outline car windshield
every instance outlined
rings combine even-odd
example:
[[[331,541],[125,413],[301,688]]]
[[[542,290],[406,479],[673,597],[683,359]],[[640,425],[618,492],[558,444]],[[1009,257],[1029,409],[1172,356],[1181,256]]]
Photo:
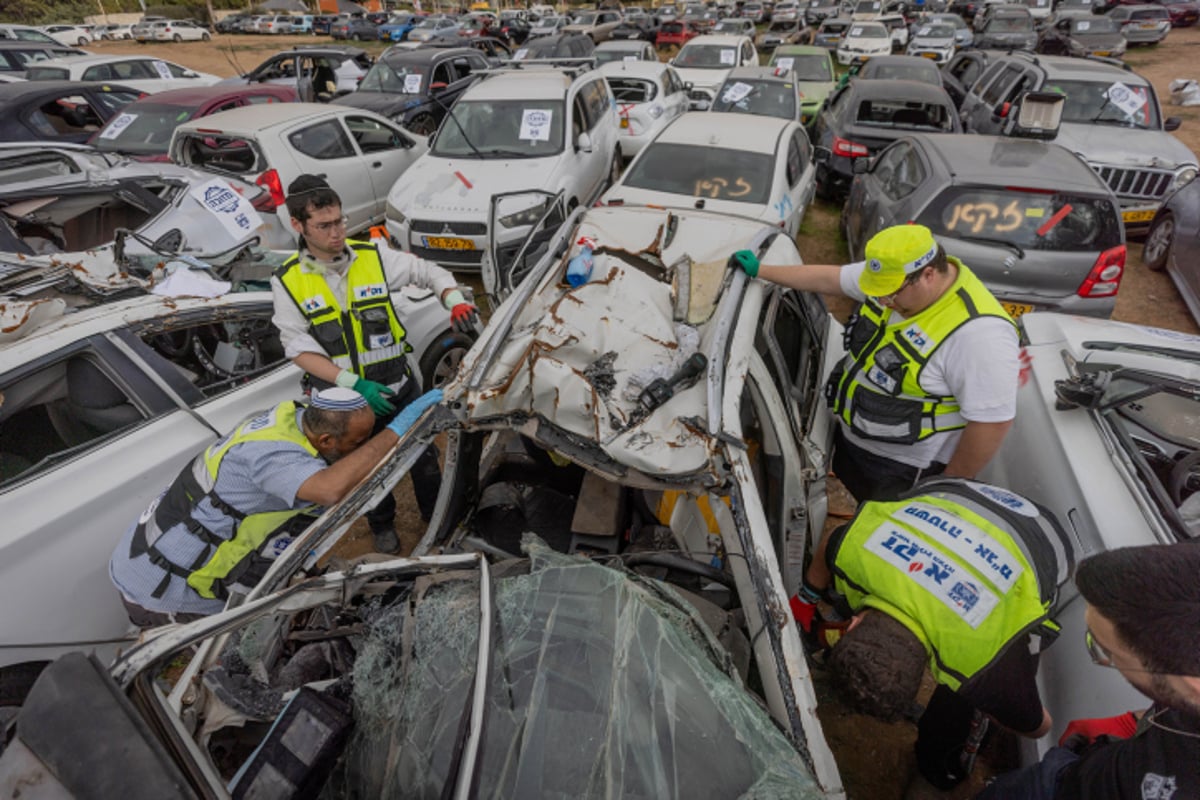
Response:
[[[862,0],[854,6],[854,13],[858,14],[861,13],[867,14],[876,13],[882,13],[882,4],[877,0]]]
[[[620,183],[630,187],[675,194],[690,198],[695,197],[765,205],[770,196],[774,172],[774,158],[768,154],[716,147],[655,142],[631,167]]]
[[[727,81],[718,94],[712,107],[712,111],[738,112],[790,119],[796,119],[796,93],[793,83],[774,80],[737,79]]]
[[[1024,5],[1032,9],[1046,9],[1051,8],[1051,0],[1024,0]]]
[[[574,23],[578,25],[591,25],[596,23],[597,15],[593,13],[579,13],[574,18]]]
[[[857,24],[852,26],[847,34],[848,38],[870,39],[889,38],[889,34],[886,28],[880,24]]]
[[[799,20],[794,20],[792,21],[780,21],[772,22],[768,28],[768,32],[787,33],[797,30],[799,26]]]
[[[414,26],[414,29],[435,29],[440,27],[444,24],[442,20],[437,20],[427,19]]]
[[[954,34],[954,28],[947,24],[938,23],[924,26],[917,31],[916,38],[929,39],[946,39],[953,38]]]
[[[796,79],[800,81],[819,82],[832,82],[834,78],[829,57],[823,54],[779,54],[773,61],[772,65],[786,69],[790,68],[794,71]]]
[[[556,17],[550,17],[546,18],[543,18],[533,25],[533,28],[540,29],[552,29],[557,27],[560,23],[560,18]]]
[[[1033,22],[1031,17],[1025,16],[996,16],[984,26],[984,30],[989,33],[1002,33],[1029,32],[1033,31]]]
[[[862,126],[898,128],[914,130],[930,130],[953,131],[952,108],[939,103],[890,99],[865,99],[860,102],[855,119],[855,124]]]
[[[424,66],[402,63],[388,63],[384,61],[377,61],[366,74],[359,85],[360,91],[408,94],[421,94],[428,71]]]
[[[1114,20],[1106,17],[1097,17],[1093,19],[1077,19],[1072,21],[1071,26],[1071,33],[1079,35],[1111,34],[1119,32],[1119,28]]]
[[[907,80],[922,82],[937,85],[941,85],[940,73],[935,64],[926,59],[895,62],[869,61],[866,66],[860,73],[860,77],[872,79]]]
[[[491,158],[533,158],[549,156],[562,152],[564,145],[564,105],[562,100],[475,100],[461,101],[454,105],[451,118],[446,121],[437,137],[432,153],[442,157]]]
[[[736,65],[737,55],[737,48],[727,46],[702,44],[698,45],[688,44],[681,49],[674,62],[675,67],[692,68],[719,69],[728,69]]]
[[[642,60],[642,57],[638,51],[630,49],[597,49],[594,54],[597,66],[607,63],[626,60]]]
[[[733,20],[722,20],[715,25],[713,33],[740,33],[744,27],[739,21]]]
[[[918,222],[927,226],[937,235],[968,239],[973,237],[996,240],[1028,250],[1068,252],[1100,252],[1121,244],[1121,227],[1112,198],[1063,193],[1049,193],[1041,189],[1022,191],[1018,189],[993,187],[979,188],[957,186],[945,189],[919,215]]]
[[[1062,122],[1096,123],[1123,125],[1144,129],[1157,130],[1161,128],[1157,103],[1147,85],[1131,85],[1123,82],[1075,81],[1060,81],[1048,82],[1042,90],[1063,94],[1066,98],[1062,114]]]
[[[834,36],[842,36],[849,26],[849,23],[842,21],[822,23],[818,31],[819,34]]]
[[[16,29],[12,31],[14,38],[19,40],[40,42],[47,43],[57,43],[53,38],[43,32],[27,29]]]
[[[91,143],[98,150],[105,152],[117,152],[137,154],[166,153],[175,128],[192,117],[197,109],[185,106],[145,104],[117,115],[103,128]]]
[[[1169,20],[1170,16],[1169,12],[1165,8],[1158,7],[1154,8],[1140,9],[1134,10],[1131,14],[1131,19],[1138,20]]]

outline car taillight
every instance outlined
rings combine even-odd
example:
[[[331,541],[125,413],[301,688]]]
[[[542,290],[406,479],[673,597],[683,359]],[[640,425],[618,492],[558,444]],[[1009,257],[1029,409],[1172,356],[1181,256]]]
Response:
[[[255,184],[266,189],[267,193],[256,198],[252,204],[257,211],[274,212],[278,206],[283,205],[285,201],[285,195],[278,172],[273,168],[261,174],[255,181]]]
[[[1118,292],[1120,281],[1123,276],[1126,258],[1126,246],[1122,244],[1109,249],[1101,253],[1088,275],[1079,287],[1077,293],[1080,297],[1091,298],[1098,298],[1115,296]]]
[[[864,145],[835,136],[833,140],[832,151],[834,155],[852,158],[869,156],[869,149]]]

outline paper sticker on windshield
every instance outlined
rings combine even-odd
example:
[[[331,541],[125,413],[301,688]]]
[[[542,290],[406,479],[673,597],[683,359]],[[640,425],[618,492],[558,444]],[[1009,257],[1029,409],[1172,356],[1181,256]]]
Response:
[[[929,26],[926,26],[920,29],[919,28],[917,35],[920,36],[929,36],[932,32],[933,29]]]
[[[165,62],[158,60],[154,60],[152,63],[159,76],[165,80],[171,80],[173,77],[169,68]]]
[[[1084,20],[1078,20],[1076,23],[1076,32],[1085,32],[1090,29],[1090,21]]]
[[[553,109],[524,109],[519,135],[520,140],[535,141],[549,141],[550,135],[550,129],[553,113]]]
[[[115,139],[137,118],[137,114],[127,113],[122,113],[109,124],[101,133],[99,138],[104,139]]]
[[[421,82],[421,74],[407,74],[405,77],[403,90],[405,94],[417,94],[420,92]]]
[[[851,29],[849,35],[852,37],[857,37],[862,35],[863,29],[861,26],[856,26]]]
[[[528,54],[528,49],[526,48],[519,49],[513,54],[512,59],[514,61],[518,61],[522,60],[526,58]]]
[[[638,56],[634,55],[627,55],[622,58],[622,62],[634,62],[639,60]]]
[[[1133,91],[1130,87],[1119,81],[1110,86],[1106,93],[1109,102],[1131,117],[1146,104],[1146,99]]]
[[[753,90],[752,85],[741,82],[736,82],[726,89],[721,98],[722,102],[727,103],[735,104],[746,98]]]
[[[776,60],[776,66],[784,70],[789,70],[794,68],[794,58],[790,57],[782,57]]]
[[[719,60],[722,65],[734,65],[736,62],[736,51],[732,49],[722,49],[719,54]]]
[[[227,183],[220,179],[213,179],[191,190],[190,195],[218,219],[225,230],[235,237],[237,241],[242,241],[264,223],[249,201],[231,189]]]

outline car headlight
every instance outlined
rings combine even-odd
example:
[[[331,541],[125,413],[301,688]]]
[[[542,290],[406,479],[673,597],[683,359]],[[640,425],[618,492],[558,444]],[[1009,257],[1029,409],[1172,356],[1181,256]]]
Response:
[[[385,213],[386,219],[394,221],[400,224],[404,224],[406,221],[406,215],[393,205],[389,199],[386,204]]]
[[[550,202],[549,198],[539,204],[519,212],[514,213],[500,218],[500,224],[504,227],[509,228],[532,225],[537,222],[546,209]]]
[[[1186,184],[1196,177],[1198,170],[1194,167],[1185,167],[1176,174],[1171,190],[1177,189]]]
[[[650,116],[655,119],[659,118],[663,113],[664,109],[658,104],[652,104],[647,110]]]

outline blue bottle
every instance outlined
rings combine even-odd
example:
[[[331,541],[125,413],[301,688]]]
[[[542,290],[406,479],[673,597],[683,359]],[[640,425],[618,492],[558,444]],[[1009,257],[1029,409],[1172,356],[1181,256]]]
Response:
[[[581,237],[577,244],[581,246],[580,252],[570,260],[567,267],[566,276],[567,283],[572,287],[577,287],[587,282],[590,278],[594,266],[593,251],[596,245],[595,240],[589,237]]]

